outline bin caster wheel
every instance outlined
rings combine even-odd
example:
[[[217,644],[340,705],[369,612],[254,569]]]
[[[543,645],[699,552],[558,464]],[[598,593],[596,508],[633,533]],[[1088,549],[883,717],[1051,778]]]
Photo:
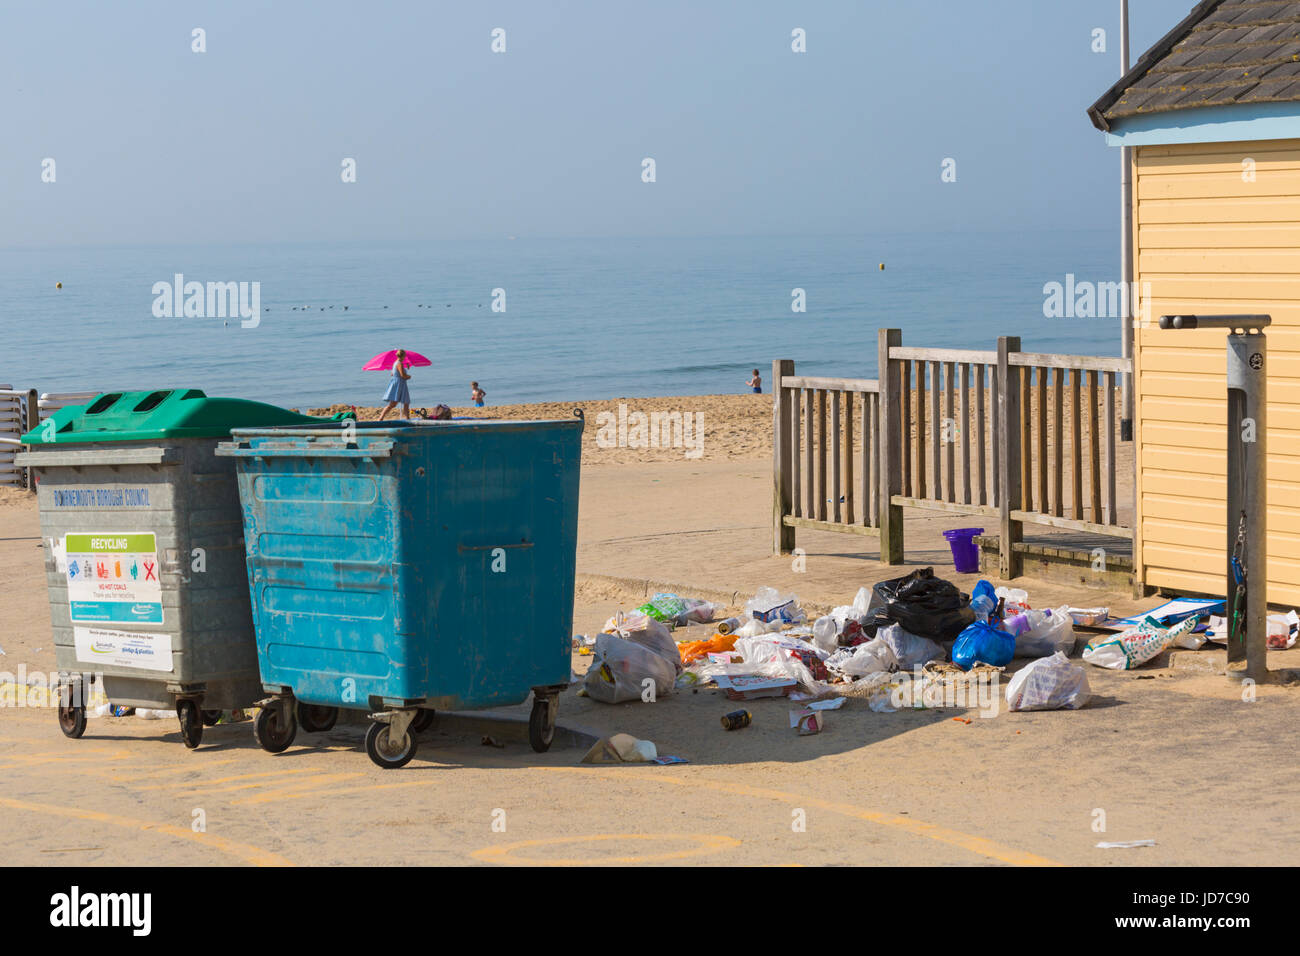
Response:
[[[216,726],[219,722],[223,713],[221,710],[209,710],[205,709],[200,712],[204,726]]]
[[[535,752],[542,753],[546,752],[550,747],[554,737],[555,725],[555,706],[553,702],[542,698],[535,698],[529,719],[529,737],[530,743]]]
[[[367,753],[375,764],[386,769],[395,769],[405,766],[415,755],[417,748],[417,737],[408,730],[396,747],[390,744],[389,735],[390,726],[386,723],[375,722],[368,728],[365,740]]]
[[[176,710],[183,742],[188,749],[195,749],[200,745],[203,733],[203,721],[197,704],[192,700],[182,700],[177,702]]]
[[[254,722],[254,736],[259,745],[269,753],[281,753],[291,745],[297,733],[297,723],[290,708],[287,722],[282,715],[284,708],[274,704],[260,709]]]
[[[60,728],[64,735],[73,739],[78,739],[83,735],[87,724],[85,707],[81,705],[65,706],[58,707],[58,720]]]
[[[305,733],[323,733],[329,731],[335,726],[338,716],[338,708],[322,705],[315,705],[298,703],[298,724]]]
[[[435,720],[436,714],[433,709],[421,709],[410,723],[410,732],[415,733],[422,733],[431,727]]]

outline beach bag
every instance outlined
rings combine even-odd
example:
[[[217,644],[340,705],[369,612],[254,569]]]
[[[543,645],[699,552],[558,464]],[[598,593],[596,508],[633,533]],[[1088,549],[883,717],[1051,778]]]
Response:
[[[962,631],[954,643],[951,654],[952,662],[966,672],[977,662],[1002,667],[1011,661],[1015,653],[1016,639],[1013,635],[996,629],[985,622],[976,622],[971,624]]]
[[[1180,637],[1194,629],[1199,618],[1192,615],[1170,628],[1161,627],[1153,618],[1149,618],[1117,635],[1098,636],[1089,642],[1082,655],[1084,660],[1094,665],[1110,669],[1127,670],[1136,668],[1146,663],[1164,651]]]
[[[1084,668],[1070,663],[1064,653],[1057,652],[1028,664],[1012,676],[1006,690],[1006,700],[1011,711],[1078,709],[1086,705],[1092,695]]]
[[[873,588],[869,610],[875,612],[877,627],[882,616],[899,624],[908,632],[938,641],[952,640],[976,619],[969,605],[969,598],[949,582],[934,576],[933,568],[923,568],[903,577],[877,583]]]

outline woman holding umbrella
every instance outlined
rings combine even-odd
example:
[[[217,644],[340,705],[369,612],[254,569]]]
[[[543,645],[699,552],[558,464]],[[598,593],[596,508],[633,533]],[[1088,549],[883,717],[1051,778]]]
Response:
[[[400,402],[403,407],[403,418],[410,419],[410,396],[407,382],[410,378],[409,368],[432,365],[428,358],[416,352],[409,352],[404,349],[388,350],[375,356],[362,367],[364,371],[392,370],[392,379],[382,399],[387,402],[378,419],[383,420]]]
[[[387,403],[379,416],[379,420],[384,420],[389,412],[393,410],[398,403],[402,403],[402,414],[404,419],[410,419],[410,396],[407,382],[411,377],[405,349],[396,349],[392,368],[392,377],[383,398]]]

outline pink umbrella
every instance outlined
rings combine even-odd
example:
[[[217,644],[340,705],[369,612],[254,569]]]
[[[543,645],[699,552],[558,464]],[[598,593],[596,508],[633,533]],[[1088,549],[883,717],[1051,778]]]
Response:
[[[397,360],[397,350],[393,349],[375,356],[364,365],[362,370],[389,370],[394,366]],[[414,367],[431,366],[431,361],[426,357],[408,349],[405,354],[408,365]]]

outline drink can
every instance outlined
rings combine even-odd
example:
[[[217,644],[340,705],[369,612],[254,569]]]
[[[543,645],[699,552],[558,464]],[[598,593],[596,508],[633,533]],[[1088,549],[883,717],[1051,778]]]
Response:
[[[721,718],[721,722],[724,729],[729,731],[743,728],[749,726],[753,717],[750,712],[742,709],[727,714]]]
[[[718,623],[717,628],[718,632],[723,635],[728,635],[738,630],[741,626],[741,622],[739,618],[732,617],[724,620]]]

